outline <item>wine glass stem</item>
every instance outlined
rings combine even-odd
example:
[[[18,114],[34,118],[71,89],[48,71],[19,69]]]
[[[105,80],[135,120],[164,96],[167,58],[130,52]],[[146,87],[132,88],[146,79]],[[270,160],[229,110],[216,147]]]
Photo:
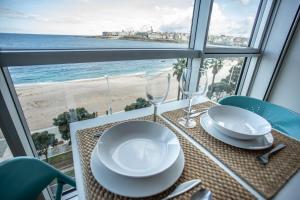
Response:
[[[108,108],[107,114],[110,115],[112,114],[112,109],[110,105],[109,103]]]
[[[188,110],[186,118],[186,124],[187,126],[190,119],[190,115],[192,107],[192,98],[193,97],[189,96],[189,101]]]
[[[157,106],[158,105],[154,104],[154,119],[153,117],[154,122],[156,122],[157,112]]]

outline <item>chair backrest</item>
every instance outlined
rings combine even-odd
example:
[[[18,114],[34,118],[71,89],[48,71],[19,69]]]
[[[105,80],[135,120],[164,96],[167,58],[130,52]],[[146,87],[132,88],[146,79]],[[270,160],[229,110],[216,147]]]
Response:
[[[4,161],[0,163],[0,198],[4,200],[32,199],[36,199],[43,189],[47,187],[54,178],[60,177],[60,172],[54,168],[47,164],[35,158],[25,157],[17,157],[10,160]]]
[[[244,96],[231,96],[229,97],[225,97],[218,102],[223,105],[230,105],[246,109],[255,113],[265,118],[271,124],[273,128],[292,136],[300,140],[300,114],[283,107],[267,102],[255,98]]]

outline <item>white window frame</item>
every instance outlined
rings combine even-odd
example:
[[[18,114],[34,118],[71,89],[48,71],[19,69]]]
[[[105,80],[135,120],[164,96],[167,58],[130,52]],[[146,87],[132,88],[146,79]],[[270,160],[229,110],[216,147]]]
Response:
[[[300,0],[289,0],[291,1],[278,0],[274,5],[274,9],[272,10],[270,23],[267,30],[265,35],[266,39],[263,41],[261,49],[264,53],[258,61],[258,65],[253,69],[253,76],[250,80],[249,86],[245,94],[252,96],[256,98],[267,100],[269,92],[272,87],[272,82],[276,77],[276,73],[279,69],[286,50],[288,48],[291,37],[295,28],[296,21],[299,20],[299,16]]]
[[[207,36],[212,8],[213,0],[195,0],[189,45],[189,48],[140,49],[125,48],[121,49],[95,49],[41,50],[0,50],[0,69],[1,67],[0,79],[1,85],[0,90],[1,94],[5,96],[6,100],[5,104],[1,105],[10,108],[10,114],[14,119],[11,121],[19,132],[10,133],[26,142],[22,146],[26,148],[26,155],[37,156],[32,140],[29,136],[31,135],[19,101],[15,91],[14,86],[9,74],[8,67],[38,65],[62,64],[112,61],[133,60],[156,59],[188,58],[188,67],[191,68],[191,73],[188,81],[190,90],[196,90],[198,85],[199,77],[199,70],[202,64],[204,58],[211,57],[242,57],[253,58],[246,61],[242,70],[248,73],[243,73],[240,79],[239,88],[235,94],[240,94],[247,93],[252,77],[256,70],[250,70],[256,68],[256,62],[254,62],[262,53],[262,43],[269,19],[269,13],[272,9],[275,0],[261,0],[261,8],[263,8],[258,14],[253,31],[253,37],[251,37],[251,47],[240,48],[236,47],[225,48],[223,47],[206,47]],[[8,130],[2,129],[3,132],[10,132],[13,130]],[[13,149],[15,147],[9,146]],[[249,76],[248,72],[251,72]],[[250,69],[249,66],[253,67]]]
[[[261,54],[261,44],[262,38],[268,19],[268,14],[270,11],[272,6],[264,12],[264,10],[259,13],[255,23],[256,25],[254,28],[255,38],[252,38],[251,43],[258,47],[247,47],[243,48],[235,47],[206,47],[206,43],[210,20],[213,2],[213,0],[195,0],[189,45],[189,48],[164,48],[160,49],[154,48],[151,49],[147,48],[97,49],[86,49],[50,50],[0,50],[0,67],[3,71],[3,75],[6,79],[7,88],[9,88],[12,97],[17,110],[21,118],[25,119],[11,79],[7,67],[39,65],[60,64],[95,62],[131,60],[158,59],[188,58],[188,67],[192,68],[189,83],[189,90],[196,90],[198,79],[198,72],[204,58],[211,57],[259,57]],[[261,0],[261,7],[264,8],[268,5],[273,5],[273,0]],[[28,125],[23,125],[25,132],[29,131]]]

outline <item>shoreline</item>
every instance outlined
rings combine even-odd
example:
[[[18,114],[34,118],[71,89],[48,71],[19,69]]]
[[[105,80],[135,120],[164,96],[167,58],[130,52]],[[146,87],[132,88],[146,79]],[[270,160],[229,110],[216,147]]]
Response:
[[[50,81],[44,82],[26,83],[24,83],[14,84],[15,87],[18,88],[29,86],[43,85],[56,84],[60,84],[76,82],[92,81],[103,80],[106,78],[103,76],[99,77],[93,78],[83,78],[70,80],[60,81],[54,81],[48,82]],[[134,73],[122,74],[113,75],[109,75],[109,79],[119,78],[126,77],[136,76],[140,76],[146,73],[144,72],[138,72]],[[170,68],[165,68],[158,71],[156,72],[160,72],[163,73],[167,71],[171,71],[173,67],[168,67]]]

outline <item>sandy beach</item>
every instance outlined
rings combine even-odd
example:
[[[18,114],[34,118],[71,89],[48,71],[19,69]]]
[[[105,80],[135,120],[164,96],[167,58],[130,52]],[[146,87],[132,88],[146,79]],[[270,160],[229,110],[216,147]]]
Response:
[[[102,115],[106,113],[108,100],[107,95],[107,88],[106,81],[103,77],[97,79],[93,79],[70,81],[51,83],[45,83],[22,85],[16,85],[16,91],[18,96],[24,113],[31,131],[47,128],[52,126],[53,118],[59,114],[72,108],[81,107],[85,107],[90,112],[98,112],[98,115]],[[143,75],[128,75],[124,76],[120,76],[110,77],[111,99],[113,112],[122,111],[126,105],[130,104],[140,97],[146,98],[145,91],[145,86],[146,82]],[[170,92],[169,90],[168,100],[175,99],[177,96],[177,91],[178,83],[175,77],[171,76]],[[167,72],[172,75],[172,71],[163,72],[167,77]]]

